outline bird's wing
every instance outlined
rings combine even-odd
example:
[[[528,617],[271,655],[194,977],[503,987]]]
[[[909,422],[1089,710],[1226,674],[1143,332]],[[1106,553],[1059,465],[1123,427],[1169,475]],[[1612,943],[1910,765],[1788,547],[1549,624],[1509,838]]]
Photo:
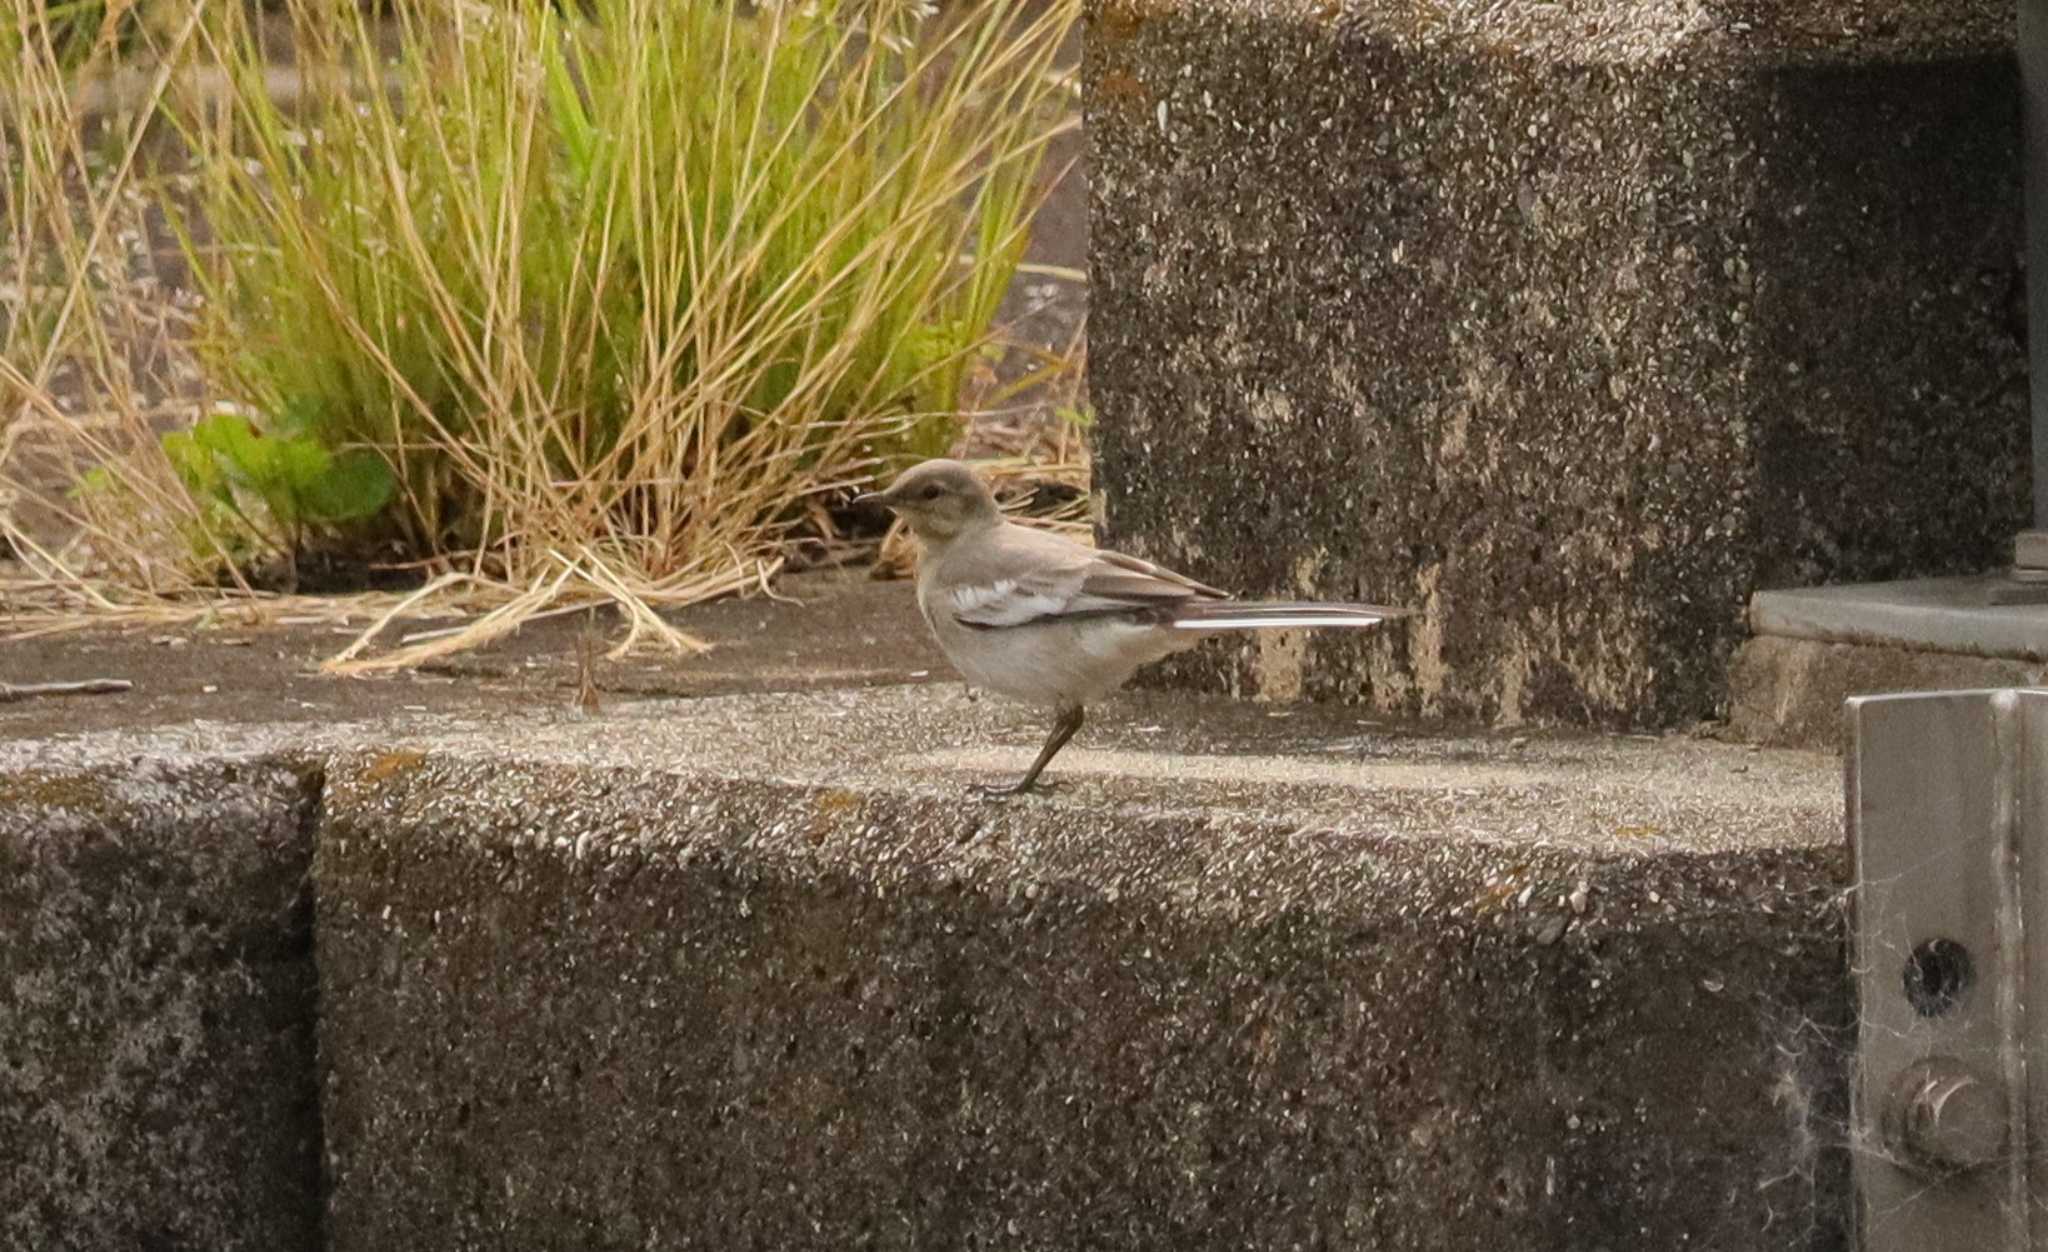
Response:
[[[1194,580],[1151,562],[1110,550],[1094,550],[1095,568],[1091,571],[1090,584],[1098,583],[1104,590],[1114,587],[1126,593],[1157,599],[1230,599],[1229,593]]]
[[[1195,599],[1222,598],[1223,593],[1136,558],[1086,548],[1045,532],[1007,524],[956,556],[957,566],[949,572],[948,607],[959,622],[981,628],[1015,627],[1063,619],[1104,616],[1151,608],[1166,608]]]

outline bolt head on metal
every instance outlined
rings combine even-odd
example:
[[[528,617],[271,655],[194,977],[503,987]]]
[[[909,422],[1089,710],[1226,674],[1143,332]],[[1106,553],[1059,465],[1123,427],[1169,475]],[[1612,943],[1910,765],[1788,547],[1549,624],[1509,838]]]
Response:
[[[1917,1061],[1900,1072],[1892,1087],[1881,1122],[1887,1147],[1901,1161],[1930,1173],[1953,1173],[1983,1168],[1997,1161],[2005,1152],[2008,1135],[2008,1104],[2002,1088],[1953,1058],[1936,1056]]]

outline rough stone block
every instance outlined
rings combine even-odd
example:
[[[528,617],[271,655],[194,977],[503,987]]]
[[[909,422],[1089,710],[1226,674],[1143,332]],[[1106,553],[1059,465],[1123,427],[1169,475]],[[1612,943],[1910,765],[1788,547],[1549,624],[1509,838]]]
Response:
[[[1278,636],[1174,662],[1173,681],[1282,695],[1340,695],[1405,712],[1630,726],[1674,726],[1718,711],[1747,596],[1756,588],[1970,571],[1998,564],[2024,520],[2027,482],[2019,115],[2010,0],[1718,1],[1095,0],[1085,70],[1093,196],[1091,371],[1106,540],[1247,592],[1411,601],[1427,616],[1387,642]]]
[[[0,1248],[15,1252],[310,1252],[320,1246],[320,1132],[316,1081],[310,865],[318,802],[314,782],[286,766],[251,762],[170,764],[139,758],[95,769],[14,765],[0,771]]]
[[[2048,663],[2007,657],[1988,657],[1877,644],[1762,636],[1742,644],[1731,667],[1729,731],[1734,737],[1762,745],[1845,750],[1844,704],[1850,697],[1916,691],[2035,687],[2048,683]]]
[[[1096,728],[1053,799],[999,807],[963,801],[959,776],[993,728],[1028,756],[1032,723],[925,691],[693,701],[530,734],[432,735],[334,765],[316,869],[332,1248],[348,1252],[534,1247],[760,1249],[928,1248],[1816,1249],[1841,1247],[1847,1214],[1846,1051],[1853,1015],[1844,971],[1837,776],[1831,762],[1709,745],[1362,736],[1352,723],[1208,707],[1202,734],[1233,745],[1229,757],[1187,755],[1186,725]]]

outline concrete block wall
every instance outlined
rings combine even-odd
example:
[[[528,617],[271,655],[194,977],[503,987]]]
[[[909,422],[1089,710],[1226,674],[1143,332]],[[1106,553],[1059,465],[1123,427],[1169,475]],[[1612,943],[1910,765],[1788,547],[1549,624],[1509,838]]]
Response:
[[[1773,3],[1330,0],[1097,0],[1090,9],[1085,90],[1093,188],[1091,364],[1104,540],[1251,593],[1406,601],[1426,616],[1392,641],[1274,636],[1173,662],[1167,680],[1207,689],[1345,698],[1397,713],[1632,727],[1680,726],[1724,712],[1726,670],[1753,589],[1990,568],[2026,517],[2027,473],[2018,91],[2009,0],[1777,0]]]
[[[320,1247],[322,1134],[315,1062],[315,984],[310,869],[319,798],[317,773],[278,762],[134,759],[114,766],[30,768],[0,771],[0,1251],[19,1252],[312,1252]]]
[[[1527,1248],[1739,1247],[1751,1252],[1838,1248],[1848,1222],[1846,1094],[1853,1009],[1845,966],[1838,771],[1827,757],[1681,742],[1362,734],[1350,717],[1179,702],[1170,736],[1148,718],[1105,717],[1054,799],[1002,807],[964,801],[960,781],[988,764],[961,743],[1035,744],[1035,719],[929,687],[649,702],[591,719],[219,727],[0,746],[0,1252],[123,1248],[461,1252],[489,1248]]]
[[[1528,849],[1457,848],[1175,818],[1086,824],[1042,809],[988,824],[954,802],[558,771],[432,758],[364,785],[340,770],[320,859],[322,995],[336,1252],[540,1246],[590,1248],[1434,1249],[1821,1248],[1840,1235],[1846,1193],[1845,995],[1831,853],[1674,857],[1648,867]]]

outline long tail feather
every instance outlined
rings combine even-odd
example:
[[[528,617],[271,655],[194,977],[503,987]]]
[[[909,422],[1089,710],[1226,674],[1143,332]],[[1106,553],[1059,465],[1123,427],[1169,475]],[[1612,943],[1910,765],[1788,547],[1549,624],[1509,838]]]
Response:
[[[1169,625],[1175,630],[1208,631],[1293,628],[1371,628],[1391,619],[1412,616],[1412,610],[1377,605],[1304,602],[1255,602],[1208,601],[1176,606]]]

